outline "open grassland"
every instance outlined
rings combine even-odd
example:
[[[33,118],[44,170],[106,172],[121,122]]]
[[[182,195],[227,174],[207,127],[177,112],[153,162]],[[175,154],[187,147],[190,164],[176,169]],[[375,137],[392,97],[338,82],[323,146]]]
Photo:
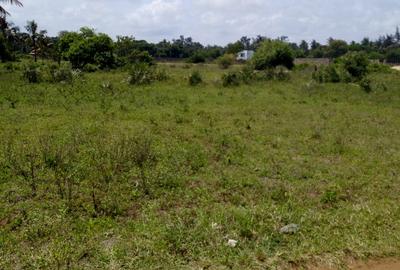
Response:
[[[0,67],[0,269],[284,269],[315,264],[339,266],[350,258],[400,257],[400,73],[372,74],[373,91],[367,94],[356,84],[316,84],[311,81],[311,70],[294,70],[289,81],[265,81],[224,88],[219,81],[222,73],[215,65],[188,66],[175,64],[164,65],[171,79],[146,86],[132,86],[126,83],[127,73],[121,71],[99,72],[85,75],[71,84],[25,83],[18,71],[12,72]],[[194,87],[188,85],[186,78],[195,69],[203,75],[204,83]],[[280,234],[280,228],[291,223],[300,225],[300,230],[294,234]],[[238,241],[235,247],[227,245],[229,239]]]

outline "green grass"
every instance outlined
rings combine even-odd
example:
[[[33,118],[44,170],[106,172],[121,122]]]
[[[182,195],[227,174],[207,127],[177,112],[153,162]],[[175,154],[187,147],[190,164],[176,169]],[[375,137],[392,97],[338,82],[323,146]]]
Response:
[[[186,66],[175,64],[164,66],[171,75],[170,80],[146,86],[131,86],[126,83],[127,73],[116,71],[88,74],[71,84],[29,84],[23,81],[19,71],[11,72],[0,68],[0,269],[286,269],[290,266],[304,266],[314,263],[341,265],[349,258],[400,257],[400,74],[372,74],[373,90],[369,95],[353,84],[314,84],[309,71],[295,71],[288,82],[269,81],[224,88],[220,81],[223,72],[213,65]],[[187,79],[193,70],[199,70],[203,78],[203,84],[190,87]],[[279,234],[280,228],[291,223],[300,224],[300,231],[293,235]],[[238,240],[238,245],[234,248],[227,246],[228,239]]]

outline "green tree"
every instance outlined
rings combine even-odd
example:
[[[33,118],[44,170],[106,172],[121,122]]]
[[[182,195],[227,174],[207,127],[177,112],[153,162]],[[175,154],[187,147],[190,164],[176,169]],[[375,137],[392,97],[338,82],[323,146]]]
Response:
[[[11,58],[12,58],[8,48],[6,39],[4,38],[3,33],[0,32],[0,61],[4,62],[5,61],[11,60]]]
[[[34,61],[37,62],[38,49],[37,45],[38,33],[38,27],[37,23],[33,20],[32,21],[28,21],[26,26],[25,27],[28,32],[30,35],[30,39],[32,46],[32,53],[34,57]]]
[[[226,53],[229,54],[236,54],[245,49],[245,48],[242,42],[238,41],[237,42],[228,44],[226,48]]]
[[[274,68],[281,65],[286,67],[289,69],[293,68],[294,64],[294,53],[292,49],[289,44],[283,41],[277,40],[267,40],[262,42],[260,46],[255,53],[253,57],[251,62],[253,66],[256,70],[262,70],[270,68]]]
[[[99,68],[103,69],[112,67],[114,64],[114,57],[113,52],[114,46],[113,42],[111,38],[105,34],[96,34],[93,36],[88,36],[83,33],[80,33],[79,36],[73,34],[64,36],[60,41],[60,46],[64,48],[64,49],[68,48],[68,50],[63,52],[63,56],[70,61],[74,68],[83,68],[85,65],[90,64],[98,65]]]
[[[348,52],[349,48],[347,43],[345,42],[347,41],[340,40],[336,40],[331,38],[328,42],[327,55],[328,57],[333,58],[337,58],[344,55]]]

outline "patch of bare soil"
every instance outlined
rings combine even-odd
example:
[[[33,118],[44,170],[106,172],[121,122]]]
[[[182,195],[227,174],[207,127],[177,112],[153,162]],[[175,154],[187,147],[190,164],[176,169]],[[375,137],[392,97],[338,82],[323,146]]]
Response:
[[[391,67],[394,69],[400,71],[400,66],[393,66],[395,67]],[[398,269],[400,269],[399,267]]]
[[[400,270],[400,261],[398,260],[383,260],[381,261],[374,261],[366,263],[361,263],[355,264],[349,268],[352,270]]]

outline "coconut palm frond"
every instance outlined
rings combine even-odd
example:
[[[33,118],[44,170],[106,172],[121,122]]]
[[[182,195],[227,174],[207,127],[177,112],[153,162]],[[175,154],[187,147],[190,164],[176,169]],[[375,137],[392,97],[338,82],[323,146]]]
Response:
[[[23,6],[22,2],[21,2],[18,0],[0,0],[0,3],[5,3],[12,4],[18,6]],[[0,8],[0,16],[3,17],[10,15],[1,5]]]
[[[11,4],[19,6],[23,6],[22,2],[21,2],[18,0],[0,0],[0,2],[8,3]]]
[[[0,15],[1,17],[5,17],[6,16],[10,14],[4,9],[4,8],[0,6]]]

